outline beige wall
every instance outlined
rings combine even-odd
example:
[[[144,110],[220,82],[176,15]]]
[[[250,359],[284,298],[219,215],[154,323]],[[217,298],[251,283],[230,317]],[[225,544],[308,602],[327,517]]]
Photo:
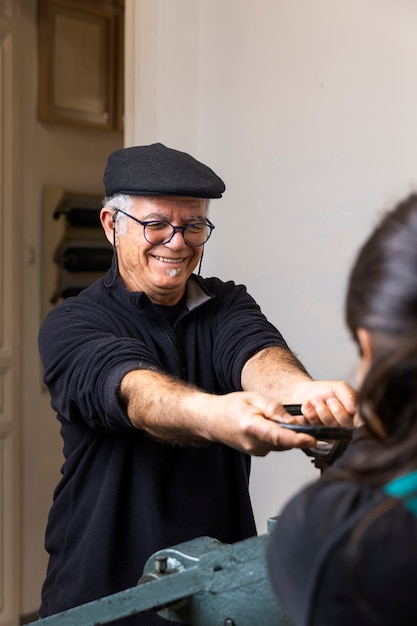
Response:
[[[129,26],[137,38],[127,67],[128,109],[127,144],[158,141],[190,151],[208,163],[225,178],[227,190],[223,199],[212,205],[211,216],[217,227],[204,256],[203,274],[244,282],[315,377],[354,379],[356,353],[343,325],[343,301],[345,284],[352,257],[380,210],[417,186],[416,142],[417,74],[417,4],[411,0],[227,0],[175,0],[128,0]],[[301,452],[276,453],[255,461],[251,487],[260,531],[264,531],[266,518],[277,512],[282,503],[300,484],[318,474]]]

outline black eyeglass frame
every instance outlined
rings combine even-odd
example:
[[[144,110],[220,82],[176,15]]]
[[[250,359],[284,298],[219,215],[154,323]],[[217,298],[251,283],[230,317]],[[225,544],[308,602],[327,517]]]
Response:
[[[205,222],[195,222],[182,226],[176,226],[168,222],[161,220],[142,221],[121,209],[115,209],[114,218],[118,211],[130,218],[134,221],[143,226],[143,236],[147,242],[153,245],[163,245],[171,241],[177,231],[181,231],[185,244],[191,247],[198,247],[204,245],[210,237],[215,226],[207,217]],[[146,227],[151,224],[164,224],[168,225],[173,229],[171,235],[166,239],[161,242],[155,243],[149,240],[146,235]],[[208,236],[202,243],[196,244],[190,244],[186,239],[185,234],[188,229],[200,224],[205,226],[210,229]]]

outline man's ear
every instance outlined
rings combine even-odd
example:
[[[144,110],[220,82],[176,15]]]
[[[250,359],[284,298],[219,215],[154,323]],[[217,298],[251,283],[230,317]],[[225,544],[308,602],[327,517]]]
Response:
[[[113,232],[115,224],[114,225],[115,218],[115,214],[114,210],[106,207],[102,207],[100,214],[100,220],[107,239],[113,246]]]

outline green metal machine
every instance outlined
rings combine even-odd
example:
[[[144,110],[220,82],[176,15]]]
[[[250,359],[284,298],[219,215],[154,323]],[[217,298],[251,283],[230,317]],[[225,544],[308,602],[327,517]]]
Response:
[[[262,620],[262,624],[270,626],[288,626],[292,624],[281,608],[272,591],[267,574],[265,553],[268,534],[257,537],[253,537],[234,544],[223,544],[212,538],[202,537],[156,552],[147,562],[137,586],[42,619],[42,626],[94,626],[110,623],[114,620],[151,610],[156,612],[168,621],[203,626],[252,626]],[[34,622],[29,626],[39,626],[39,622]]]

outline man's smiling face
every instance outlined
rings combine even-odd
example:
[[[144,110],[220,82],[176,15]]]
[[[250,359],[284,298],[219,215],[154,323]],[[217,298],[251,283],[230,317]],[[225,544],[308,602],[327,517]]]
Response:
[[[176,231],[170,242],[163,244],[151,244],[145,239],[143,226],[118,212],[115,224],[119,272],[121,278],[128,291],[144,291],[152,302],[158,304],[172,305],[178,303],[185,291],[186,283],[202,256],[203,246],[191,247],[186,244],[182,232]],[[205,221],[207,217],[207,201],[199,198],[176,196],[132,197],[133,207],[128,212],[134,217],[144,222],[154,220],[168,222],[175,226],[185,226],[192,223]],[[123,224],[119,220],[126,220]]]

